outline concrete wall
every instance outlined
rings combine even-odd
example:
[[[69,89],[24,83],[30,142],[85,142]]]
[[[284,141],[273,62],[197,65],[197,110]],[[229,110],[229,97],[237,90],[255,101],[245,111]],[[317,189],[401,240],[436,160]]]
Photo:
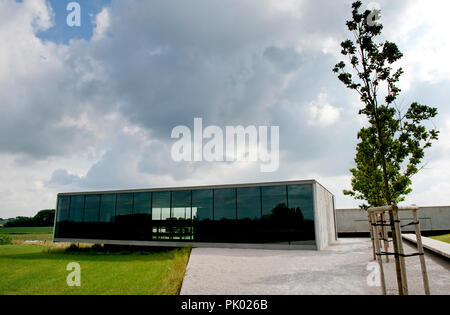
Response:
[[[315,211],[315,224],[316,244],[318,251],[325,248],[336,240],[335,229],[336,228],[335,223],[334,205],[333,196],[331,193],[318,183],[316,182],[313,186],[314,201]]]
[[[429,207],[420,207],[418,212],[420,223],[421,231],[450,231],[450,206],[431,206]],[[336,215],[337,227],[338,233],[356,233],[369,232],[368,220],[366,211],[359,209],[336,209]],[[399,215],[402,225],[409,223],[413,220],[411,211],[400,211]],[[412,226],[402,228],[402,231],[413,231],[414,227]]]

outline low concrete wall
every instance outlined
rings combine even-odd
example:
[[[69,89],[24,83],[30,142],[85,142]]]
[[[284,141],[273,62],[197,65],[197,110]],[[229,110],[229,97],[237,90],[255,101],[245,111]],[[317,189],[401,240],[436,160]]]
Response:
[[[420,223],[421,231],[450,231],[450,206],[431,206],[429,207],[420,207],[418,212]],[[336,215],[337,227],[338,233],[368,233],[369,229],[368,220],[366,211],[359,209],[336,209]],[[399,215],[402,225],[409,223],[413,220],[411,211],[400,211]],[[408,226],[401,229],[406,232],[414,230],[414,226]]]

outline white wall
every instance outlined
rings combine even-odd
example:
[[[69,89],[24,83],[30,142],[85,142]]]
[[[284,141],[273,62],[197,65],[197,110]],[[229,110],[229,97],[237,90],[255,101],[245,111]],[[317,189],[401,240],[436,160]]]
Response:
[[[316,245],[318,250],[322,250],[335,241],[335,223],[334,212],[333,195],[317,182],[313,186],[314,195],[315,215],[315,223]]]

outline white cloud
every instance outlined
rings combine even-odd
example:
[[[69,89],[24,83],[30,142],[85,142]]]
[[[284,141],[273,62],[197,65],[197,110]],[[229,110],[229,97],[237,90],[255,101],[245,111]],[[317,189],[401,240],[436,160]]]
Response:
[[[108,7],[102,9],[102,11],[95,16],[95,20],[94,22],[96,26],[94,28],[92,40],[95,41],[99,40],[106,36],[110,26],[110,12]]]
[[[450,54],[450,42],[448,39],[448,13],[450,10],[450,2],[445,0],[438,0],[431,2],[423,0],[410,0],[403,12],[392,13],[392,17],[397,16],[398,18],[389,20],[385,27],[386,33],[386,37],[399,44],[404,54],[403,58],[399,63],[406,71],[401,81],[401,86],[405,92],[409,88],[413,82],[427,82],[434,83],[445,80],[450,82],[450,60],[448,57]]]
[[[314,126],[328,127],[333,125],[339,120],[342,109],[334,107],[329,104],[328,97],[327,93],[320,93],[316,99],[309,104],[309,111],[310,115],[308,123]]]

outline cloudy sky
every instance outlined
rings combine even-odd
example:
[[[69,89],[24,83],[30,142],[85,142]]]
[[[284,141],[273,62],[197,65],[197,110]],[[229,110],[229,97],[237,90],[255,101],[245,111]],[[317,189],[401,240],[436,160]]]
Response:
[[[77,1],[81,8],[81,27],[69,27],[66,22],[68,0],[0,0],[0,217],[32,216],[40,209],[55,207],[57,192],[158,187],[303,179],[316,179],[336,195],[338,208],[358,206],[358,202],[342,195],[342,189],[350,187],[349,169],[353,166],[357,132],[365,121],[357,115],[360,100],[339,82],[330,69],[341,59],[339,43],[350,36],[344,22],[349,18],[351,1],[295,0],[93,0]],[[450,109],[448,95],[450,88],[450,45],[447,16],[450,5],[447,0],[433,1],[420,0],[392,1],[379,1],[385,38],[397,43],[405,55],[400,63],[406,72],[401,81],[402,93],[398,102],[406,104],[416,101],[439,108],[439,117],[433,122],[441,132],[440,141],[426,152],[427,167],[414,177],[414,190],[406,202],[421,205],[450,205]],[[261,173],[259,163],[191,162],[173,162],[170,153],[174,140],[169,136],[176,125],[193,126],[194,117],[201,117],[204,125],[280,126],[280,166],[277,172]]]

